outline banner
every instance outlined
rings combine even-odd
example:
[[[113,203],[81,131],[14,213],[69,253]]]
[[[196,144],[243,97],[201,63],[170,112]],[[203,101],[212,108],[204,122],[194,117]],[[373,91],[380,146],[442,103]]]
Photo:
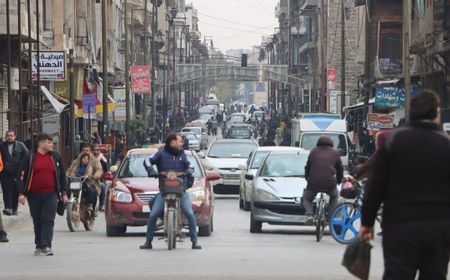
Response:
[[[336,88],[336,76],[337,72],[336,69],[328,69],[327,72],[327,82],[328,90],[335,90]]]
[[[95,114],[96,112],[96,98],[95,94],[84,94],[82,97],[82,101],[83,113],[88,114],[90,113]]]
[[[371,113],[367,115],[367,130],[370,131],[377,131],[385,129],[390,129],[394,128],[394,117],[390,115],[384,114],[373,114]]]
[[[150,69],[148,65],[135,65],[131,66],[131,76],[132,94],[141,94],[150,95],[151,88],[151,84]]]
[[[380,87],[375,89],[375,106],[378,107],[393,108],[397,108],[404,107],[405,103],[405,95],[402,88],[394,87]]]
[[[65,53],[62,51],[39,51],[39,76],[40,80],[45,81],[58,81],[65,80]],[[37,52],[33,51],[32,54],[32,77],[35,81],[38,76],[38,59]]]

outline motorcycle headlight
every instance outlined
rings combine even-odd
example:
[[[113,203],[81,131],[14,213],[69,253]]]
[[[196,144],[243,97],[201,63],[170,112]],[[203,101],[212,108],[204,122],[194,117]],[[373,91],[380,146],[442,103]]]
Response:
[[[117,202],[127,203],[131,203],[132,201],[132,196],[130,193],[121,191],[119,190],[113,190],[112,195],[112,201]]]
[[[273,194],[264,190],[260,189],[257,189],[256,192],[256,198],[259,200],[279,200],[279,198]]]
[[[205,200],[205,196],[206,196],[205,192],[203,188],[192,188],[187,191],[189,195],[191,202],[196,206],[201,206]]]

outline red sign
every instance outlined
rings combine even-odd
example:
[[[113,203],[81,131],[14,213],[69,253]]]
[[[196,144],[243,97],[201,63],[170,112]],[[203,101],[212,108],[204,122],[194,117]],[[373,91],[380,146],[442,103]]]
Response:
[[[132,66],[131,67],[131,77],[132,93],[135,94],[143,94],[150,95],[151,88],[151,84],[150,69],[148,65],[134,65]]]
[[[336,76],[337,72],[336,69],[328,69],[327,72],[327,80],[328,90],[335,90],[336,88]]]

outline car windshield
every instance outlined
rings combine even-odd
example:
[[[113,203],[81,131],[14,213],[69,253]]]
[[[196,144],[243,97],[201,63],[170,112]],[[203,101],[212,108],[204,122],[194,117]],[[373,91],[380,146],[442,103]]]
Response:
[[[271,151],[257,151],[254,156],[251,165],[250,169],[259,169],[262,163],[266,157],[270,152]]]
[[[305,166],[307,161],[308,155],[288,154],[284,154],[282,155],[269,155],[265,161],[261,169],[259,176],[266,177],[305,177]]]
[[[236,116],[232,116],[229,118],[229,122],[236,123],[241,123],[245,122],[245,116],[238,115]]]
[[[251,137],[251,132],[249,129],[243,128],[231,128],[229,132],[229,136],[232,138],[241,139],[250,139]]]
[[[191,132],[197,135],[201,134],[201,128],[183,128],[181,132]]]
[[[200,116],[200,120],[205,121],[209,121],[207,120],[211,119],[212,115],[208,114],[203,114],[201,115]]]
[[[256,148],[256,144],[251,142],[247,143],[235,143],[232,142],[228,143],[213,143],[208,153],[208,157],[221,158],[248,158],[251,152]]]
[[[185,134],[185,137],[189,140],[197,140],[198,139],[196,135],[194,134]]]
[[[331,138],[334,144],[334,148],[337,149],[341,156],[345,156],[347,155],[347,151],[346,138],[344,134],[339,134],[335,133],[337,134],[327,134],[324,136],[327,136]],[[300,147],[306,150],[311,150],[315,148],[317,144],[318,139],[324,135],[314,133],[315,134],[304,134],[302,138],[302,142]]]
[[[150,157],[150,155],[138,155],[134,156],[131,156],[125,159],[125,161],[121,169],[120,169],[118,177],[121,178],[144,178],[148,177],[147,171],[145,169],[144,165],[144,161]],[[194,178],[201,178],[202,176],[201,170],[198,162],[195,157],[191,155],[187,155],[188,160],[194,168]],[[154,164],[154,168],[157,172],[157,168]]]

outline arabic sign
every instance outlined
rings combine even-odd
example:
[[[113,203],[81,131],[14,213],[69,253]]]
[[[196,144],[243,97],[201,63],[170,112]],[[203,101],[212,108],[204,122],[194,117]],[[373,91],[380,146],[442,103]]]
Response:
[[[135,65],[131,66],[131,75],[132,93],[135,94],[143,94],[150,95],[151,87],[150,69],[148,65]]]
[[[82,101],[83,113],[87,114],[88,113],[96,113],[96,98],[95,94],[84,94],[82,97]]]
[[[390,115],[384,114],[368,114],[367,117],[367,130],[372,131],[377,131],[385,129],[390,129],[394,128],[394,117]]]
[[[340,91],[330,91],[329,108],[329,112],[332,113],[337,114],[338,112],[338,95],[340,95]]]
[[[39,63],[39,76],[40,80],[47,81],[56,81],[65,80],[65,55],[63,51],[39,51],[39,60],[36,52],[32,52],[32,75],[33,79],[37,79],[38,75],[38,61]]]
[[[380,87],[375,89],[375,106],[378,107],[399,108],[404,106],[405,104],[405,96],[403,91],[402,88],[394,87]]]
[[[337,72],[336,69],[328,69],[327,72],[327,79],[328,89],[331,90],[335,90],[336,88],[336,76]]]

